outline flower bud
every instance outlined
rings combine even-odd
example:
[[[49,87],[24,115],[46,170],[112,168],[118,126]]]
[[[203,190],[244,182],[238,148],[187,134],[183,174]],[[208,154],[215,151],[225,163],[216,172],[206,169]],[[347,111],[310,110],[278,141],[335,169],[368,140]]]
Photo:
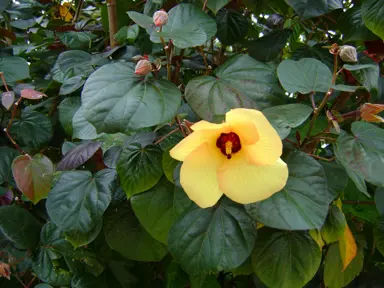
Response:
[[[384,111],[384,104],[379,104],[365,103],[360,109],[360,114],[362,119],[368,122],[384,123],[384,119],[381,117],[377,115],[383,111]]]
[[[341,59],[345,62],[357,62],[357,55],[356,48],[352,46],[346,45],[342,46],[341,45],[339,55]]]
[[[337,43],[333,43],[329,48],[329,52],[333,55],[338,54],[339,52],[339,47]]]
[[[147,75],[152,69],[152,65],[150,61],[146,60],[139,60],[135,68],[135,74],[140,75]]]
[[[155,26],[159,27],[164,25],[167,24],[168,20],[168,16],[167,12],[166,12],[162,10],[158,10],[160,11],[156,11],[153,16],[153,21],[155,25]]]

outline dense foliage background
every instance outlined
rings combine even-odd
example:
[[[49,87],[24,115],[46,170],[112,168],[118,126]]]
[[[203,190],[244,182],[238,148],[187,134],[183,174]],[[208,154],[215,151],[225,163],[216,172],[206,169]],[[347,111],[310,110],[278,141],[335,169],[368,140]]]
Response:
[[[384,125],[378,117],[384,102],[384,0],[146,0],[142,1],[126,0],[106,1],[0,0],[0,61],[2,104],[0,113],[0,288],[27,287],[114,287],[178,287],[205,288],[228,287],[384,287]],[[239,107],[254,108],[263,111],[284,142],[283,158],[290,168],[287,186],[267,200],[243,206],[224,197],[213,208],[201,209],[188,198],[179,183],[180,163],[170,157],[169,150],[190,132],[191,124],[202,119],[219,123],[229,109]],[[168,23],[159,28],[153,24],[152,15],[161,8],[168,12]],[[135,65],[141,58],[152,62],[151,72],[146,75],[135,75]]]

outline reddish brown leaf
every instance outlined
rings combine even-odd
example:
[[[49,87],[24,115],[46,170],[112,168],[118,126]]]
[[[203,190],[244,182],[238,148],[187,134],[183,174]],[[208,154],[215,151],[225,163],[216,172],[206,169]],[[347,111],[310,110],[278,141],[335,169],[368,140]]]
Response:
[[[8,264],[1,262],[0,263],[0,277],[4,277],[8,279],[9,281],[10,279],[10,274],[11,274],[10,270],[10,266]]]
[[[22,90],[21,91],[21,97],[32,100],[36,100],[41,99],[44,97],[48,97],[47,95],[41,92],[31,89],[24,89]]]

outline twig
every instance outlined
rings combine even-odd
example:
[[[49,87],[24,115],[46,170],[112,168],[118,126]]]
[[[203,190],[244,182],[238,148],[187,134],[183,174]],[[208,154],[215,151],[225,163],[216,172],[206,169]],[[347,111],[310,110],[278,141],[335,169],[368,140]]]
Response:
[[[308,154],[308,155],[314,158],[328,162],[333,162],[335,159],[335,157],[327,158],[322,157],[309,153]]]
[[[17,279],[24,288],[28,288],[21,280],[18,276],[17,274],[18,273],[14,274],[16,279]]]
[[[30,288],[30,287],[35,280],[36,280],[36,276],[34,276],[28,284],[26,288]]]
[[[185,49],[181,49],[180,52],[179,58],[176,63],[176,66],[174,76],[174,80],[173,82],[177,85],[179,84],[179,80],[180,74],[181,65],[180,65],[182,61],[184,54]]]
[[[76,8],[76,10],[74,18],[73,17],[72,23],[76,23],[79,20],[81,13],[84,2],[84,0],[79,0],[78,5]]]
[[[171,131],[165,135],[163,136],[155,142],[154,143],[155,145],[158,144],[167,138],[171,135],[180,130],[179,126],[178,128],[175,129]]]
[[[314,97],[315,92],[314,91],[312,92],[311,93],[310,95],[311,103],[314,111],[315,110],[317,109]]]
[[[202,11],[204,11],[206,7],[208,0],[205,0],[204,3],[203,8],[202,6]]]
[[[4,86],[7,92],[9,92],[9,90],[4,77],[4,73],[2,72],[0,72],[0,76]]]
[[[116,0],[107,0],[108,14],[109,25],[110,43],[111,48],[114,48],[117,44],[116,40],[115,40],[114,36],[117,32],[117,21],[116,4]]]
[[[185,132],[182,124],[179,117],[177,115],[175,118],[178,126],[180,129],[184,137],[185,137],[187,136]]]
[[[9,130],[12,125],[14,118],[15,118],[18,106],[21,102],[23,99],[21,96],[18,101],[15,103],[12,111],[12,115],[10,120],[6,128],[4,128],[4,131],[8,138],[10,140],[17,150],[19,150],[22,154],[26,154],[26,153],[16,142],[11,136],[9,133]]]

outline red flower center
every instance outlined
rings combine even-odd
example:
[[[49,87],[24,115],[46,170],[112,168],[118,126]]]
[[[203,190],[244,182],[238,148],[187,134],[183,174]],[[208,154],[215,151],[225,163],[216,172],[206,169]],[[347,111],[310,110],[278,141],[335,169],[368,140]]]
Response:
[[[241,148],[240,138],[239,137],[236,133],[231,132],[229,133],[222,133],[219,137],[216,142],[216,145],[220,150],[227,158],[227,159],[231,159],[233,153],[234,153],[238,152]]]

